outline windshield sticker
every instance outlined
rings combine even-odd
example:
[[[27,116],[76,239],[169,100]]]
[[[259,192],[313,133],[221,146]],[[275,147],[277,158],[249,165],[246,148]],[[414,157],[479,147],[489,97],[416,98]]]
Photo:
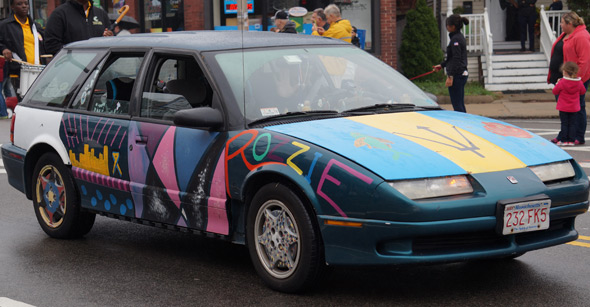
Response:
[[[262,117],[263,116],[270,116],[279,115],[280,113],[278,109],[279,108],[273,107],[271,108],[262,108],[260,109]]]
[[[301,63],[302,61],[300,57],[296,55],[288,55],[283,57],[288,63],[292,64]]]

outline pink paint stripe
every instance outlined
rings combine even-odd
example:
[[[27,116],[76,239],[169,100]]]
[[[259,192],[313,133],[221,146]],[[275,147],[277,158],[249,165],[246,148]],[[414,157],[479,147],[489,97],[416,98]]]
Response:
[[[87,128],[86,126],[87,132],[87,141],[89,138],[89,116],[87,116]]]
[[[125,131],[122,137],[119,145],[119,150],[121,148],[123,140],[124,140],[126,135],[126,131]]]
[[[81,142],[83,142],[84,141],[83,136],[83,131],[82,120],[82,116],[80,116],[79,119],[80,127],[80,131],[81,129],[80,134]]]
[[[108,123],[108,119],[103,126],[100,132],[98,138],[97,136],[97,141],[98,143],[100,139],[104,130],[104,129]]]
[[[106,144],[107,140],[107,138],[114,123],[114,119],[111,123],[107,132],[105,135],[105,137],[103,143]]]
[[[95,184],[106,186],[106,187],[123,191],[130,192],[130,182],[128,181],[110,177],[100,174],[92,172],[76,167],[72,167],[72,172],[75,178]]]
[[[96,124],[94,128],[93,133],[90,139],[93,140],[94,140],[94,136],[96,129],[99,125],[100,123],[103,119],[104,118],[100,118],[98,122]]]
[[[115,135],[112,140],[110,146],[112,147],[115,140],[118,135],[119,132],[121,128],[121,126],[119,126],[116,133],[115,134]]]
[[[72,147],[74,146],[71,146],[69,140],[69,136],[67,132],[67,128],[66,128],[64,119],[62,117],[62,125],[64,129],[64,132],[66,140],[68,144],[68,147]]]

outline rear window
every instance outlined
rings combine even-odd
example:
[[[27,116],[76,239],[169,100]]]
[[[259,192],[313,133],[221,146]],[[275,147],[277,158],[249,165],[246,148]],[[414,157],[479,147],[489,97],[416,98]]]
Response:
[[[69,52],[55,59],[47,67],[41,76],[27,94],[30,98],[28,103],[32,105],[62,107],[66,105],[69,98],[76,91],[75,84],[79,84],[77,80],[81,77],[82,73],[86,74],[91,70],[90,63],[98,56],[97,52],[86,51],[80,52]]]

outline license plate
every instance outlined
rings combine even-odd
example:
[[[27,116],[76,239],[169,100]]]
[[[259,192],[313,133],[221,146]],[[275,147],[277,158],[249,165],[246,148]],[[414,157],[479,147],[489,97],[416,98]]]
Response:
[[[502,234],[505,235],[541,230],[550,228],[549,227],[551,199],[544,199],[542,200],[526,201],[506,204],[504,207],[503,216]]]

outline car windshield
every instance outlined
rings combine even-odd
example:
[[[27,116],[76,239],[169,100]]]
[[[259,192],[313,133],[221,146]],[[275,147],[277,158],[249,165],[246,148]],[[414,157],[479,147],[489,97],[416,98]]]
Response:
[[[371,106],[379,106],[394,104],[414,105],[420,107],[438,107],[437,103],[397,71],[363,50],[346,46],[344,47],[326,47],[266,49],[248,50],[243,53],[239,52],[218,53],[215,58],[221,68],[244,115],[249,122],[280,115],[313,111],[331,111],[344,112],[352,110],[369,110]],[[235,69],[243,64],[243,69]]]

